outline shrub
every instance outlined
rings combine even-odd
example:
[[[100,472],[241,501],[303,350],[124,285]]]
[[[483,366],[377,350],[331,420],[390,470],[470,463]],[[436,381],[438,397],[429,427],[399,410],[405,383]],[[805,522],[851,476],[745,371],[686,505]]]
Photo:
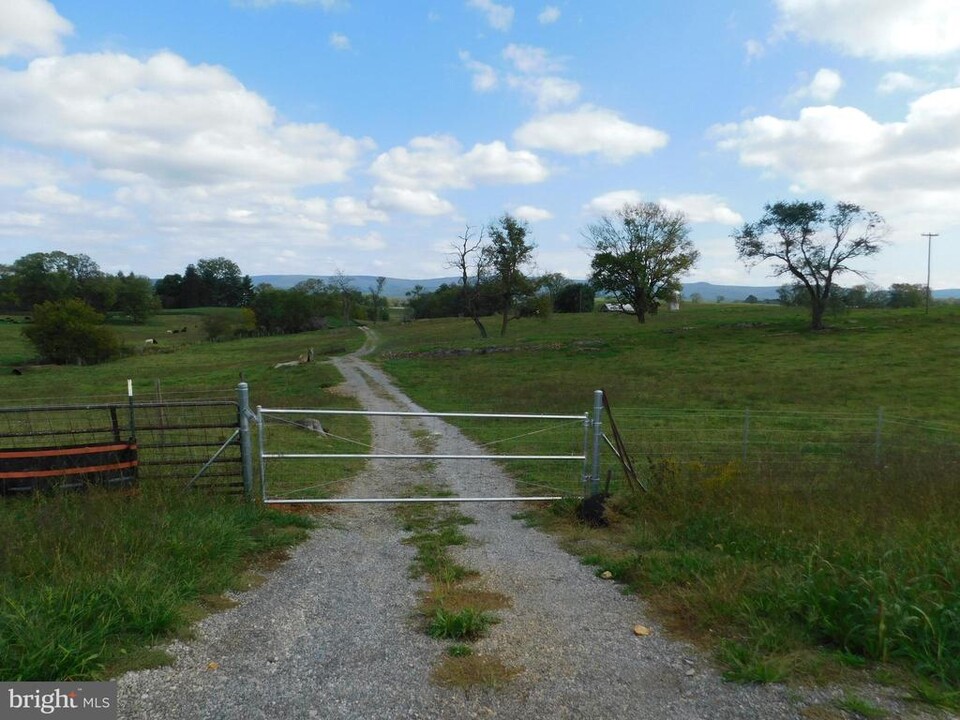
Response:
[[[109,328],[103,325],[104,317],[83,301],[74,299],[60,301],[47,301],[34,307],[33,323],[22,330],[25,337],[32,343],[43,358],[58,364],[78,363],[83,364],[93,364],[116,358],[122,350],[119,336]]]

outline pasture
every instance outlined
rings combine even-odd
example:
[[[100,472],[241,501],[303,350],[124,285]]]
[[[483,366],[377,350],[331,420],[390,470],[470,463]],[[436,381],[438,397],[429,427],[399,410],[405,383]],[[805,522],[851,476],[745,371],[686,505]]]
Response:
[[[418,403],[435,411],[574,413],[590,410],[592,391],[603,387],[648,491],[634,494],[622,486],[616,460],[605,450],[604,471],[612,471],[614,493],[607,503],[610,527],[592,528],[578,524],[571,502],[525,510],[521,516],[558,534],[565,546],[649,601],[671,631],[709,647],[732,681],[842,680],[849,675],[908,687],[920,699],[956,706],[960,681],[960,443],[960,308],[935,306],[928,317],[917,311],[853,311],[832,319],[830,330],[813,334],[803,311],[763,305],[687,305],[680,313],[662,313],[641,327],[630,317],[603,314],[567,315],[513,321],[506,338],[480,339],[469,319],[379,323],[378,361]],[[137,649],[184,627],[205,608],[217,607],[221,590],[250,582],[244,568],[253,556],[276,560],[283,545],[297,540],[308,521],[233,500],[143,484],[136,493],[49,497],[0,505],[0,589],[9,600],[0,611],[0,677],[101,678],[127,667],[162,661]],[[122,361],[91,367],[25,366],[32,353],[13,324],[0,324],[0,394],[10,404],[123,399],[128,377],[138,398],[162,391],[165,397],[231,397],[241,375],[251,386],[253,405],[350,407],[350,401],[329,390],[340,381],[334,368],[320,362],[280,369],[272,366],[315,348],[318,358],[359,348],[363,335],[352,329],[214,343],[200,342],[198,317],[170,313],[155,317],[153,326],[120,327],[135,351]],[[531,486],[570,485],[565,471],[531,463],[506,467]],[[516,451],[536,451],[537,435],[515,441]],[[464,428],[480,440],[497,440],[483,427]],[[142,347],[144,337],[159,337],[157,346]],[[344,464],[329,472],[346,476],[352,469]],[[360,423],[343,434],[363,436]],[[132,569],[170,567],[171,573]]]
[[[143,472],[136,488],[119,492],[104,491],[0,500],[0,680],[103,679],[126,669],[166,662],[164,655],[144,648],[173,633],[189,632],[189,624],[203,614],[230,605],[221,594],[228,589],[241,589],[259,581],[258,568],[267,569],[284,559],[283,548],[301,540],[312,521],[305,517],[265,509],[238,496],[183,491],[182,487]],[[105,365],[64,367],[27,365],[33,350],[21,339],[18,324],[0,324],[0,395],[5,406],[123,401],[129,377],[137,399],[153,400],[161,392],[164,399],[232,399],[241,376],[251,384],[251,404],[353,407],[350,400],[329,391],[341,378],[323,358],[358,348],[364,338],[354,329],[218,342],[202,342],[197,315],[167,314],[156,317],[150,326],[116,326],[134,348],[131,356]],[[274,369],[277,362],[295,360],[311,346],[316,351],[316,362]],[[342,432],[363,439],[366,425],[359,421]],[[342,464],[328,468],[333,475],[347,476],[351,467]],[[143,348],[144,337],[157,337],[160,343]],[[165,330],[187,326],[188,333],[167,334]]]
[[[420,404],[435,410],[568,412],[589,409],[591,391],[603,387],[649,493],[617,491],[608,503],[609,528],[579,526],[569,506],[543,508],[525,517],[560,534],[570,549],[649,600],[672,631],[710,646],[731,679],[743,681],[838,679],[851,672],[868,673],[873,680],[908,684],[917,697],[956,705],[960,681],[960,503],[960,308],[936,306],[927,317],[919,311],[853,311],[830,320],[830,329],[814,334],[803,311],[763,305],[687,305],[680,313],[662,313],[641,327],[630,317],[599,314],[513,321],[506,338],[479,339],[469,320],[436,320],[382,329],[381,363]],[[543,476],[544,468],[509,466],[521,475]],[[608,453],[603,464],[619,477],[616,460]]]

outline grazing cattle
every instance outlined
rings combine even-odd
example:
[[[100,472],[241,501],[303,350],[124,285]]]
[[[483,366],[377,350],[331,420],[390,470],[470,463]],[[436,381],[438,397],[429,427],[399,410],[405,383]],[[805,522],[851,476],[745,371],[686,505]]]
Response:
[[[158,344],[158,341],[154,338],[149,338],[144,340],[144,345],[153,345]]]

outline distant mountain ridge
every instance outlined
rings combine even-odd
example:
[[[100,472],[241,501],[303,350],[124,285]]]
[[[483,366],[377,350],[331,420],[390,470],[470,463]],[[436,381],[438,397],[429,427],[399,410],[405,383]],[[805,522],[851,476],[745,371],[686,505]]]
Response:
[[[761,301],[777,299],[778,286],[755,286],[723,285],[704,282],[692,282],[683,284],[683,296],[689,298],[696,292],[704,302],[715,302],[719,298],[729,302],[741,301],[752,295]],[[385,297],[401,298],[418,286],[422,287],[424,291],[431,292],[443,284],[455,284],[460,281],[458,277],[440,277],[442,278],[410,279],[387,278],[383,290]],[[281,275],[256,275],[251,278],[255,286],[265,282],[279,289],[288,289],[305,280],[318,279],[330,284],[335,280],[337,276],[295,275]],[[357,290],[366,293],[376,286],[376,276],[346,276]],[[960,298],[960,288],[933,290],[933,297],[939,299]]]
[[[436,290],[441,284],[459,283],[459,278],[453,277],[440,278],[420,279],[415,280],[391,278],[387,278],[384,287],[383,292],[386,297],[402,297],[419,285],[426,291]],[[321,280],[325,283],[331,284],[336,280],[335,276],[299,275],[256,275],[251,278],[255,286],[264,283],[269,284],[279,289],[289,289],[303,281],[313,279]],[[357,290],[366,293],[376,286],[377,276],[345,276]]]

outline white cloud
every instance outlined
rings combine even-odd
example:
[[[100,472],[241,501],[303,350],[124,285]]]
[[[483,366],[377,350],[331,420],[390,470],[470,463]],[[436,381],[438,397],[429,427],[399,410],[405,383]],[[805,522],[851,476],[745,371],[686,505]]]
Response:
[[[538,149],[546,149],[574,155],[599,154],[612,162],[621,162],[637,154],[647,154],[666,145],[669,139],[666,133],[652,128],[625,121],[611,110],[585,105],[573,112],[544,115],[528,122],[515,131],[514,137],[522,146]]]
[[[448,201],[440,197],[433,191],[406,188],[379,186],[373,188],[373,206],[390,210],[396,210],[419,215],[430,216],[446,215],[454,212],[454,206]]]
[[[0,234],[3,234],[6,229],[34,228],[41,227],[44,223],[44,215],[37,213],[24,213],[12,211],[13,212],[0,212]]]
[[[58,14],[53,5],[47,0],[4,0],[0,5],[0,57],[13,55],[30,57],[40,55],[61,53],[62,48],[61,36],[73,34],[73,27],[70,22]]]
[[[396,147],[376,158],[370,170],[385,186],[412,189],[471,188],[478,184],[519,184],[542,182],[550,174],[537,156],[528,151],[511,151],[501,140],[486,144],[477,144],[467,152],[463,152],[459,142],[450,135],[416,137],[405,147]]]
[[[341,51],[346,51],[351,49],[351,42],[347,36],[337,32],[332,32],[329,37],[329,43],[332,48]]]
[[[538,20],[540,24],[551,24],[556,22],[561,16],[561,11],[557,6],[548,5],[539,13]]]
[[[749,39],[744,44],[744,48],[747,54],[748,59],[754,59],[762,57],[765,53],[765,47],[762,42],[753,39]]]
[[[510,88],[520,91],[532,98],[540,111],[546,111],[559,106],[571,104],[578,99],[581,89],[580,84],[552,74],[563,69],[563,63],[549,54],[547,50],[535,46],[511,44],[502,51],[502,56],[520,74],[511,74],[507,76],[507,83]]]
[[[65,171],[58,167],[52,159],[20,150],[0,146],[0,187],[12,187],[54,183],[65,176]]]
[[[25,70],[0,72],[0,130],[18,140],[58,151],[67,151],[89,160],[105,178],[123,182],[140,177],[171,185],[246,183],[301,185],[341,181],[364,153],[374,148],[372,140],[350,138],[323,124],[281,123],[270,105],[262,97],[248,90],[222,67],[190,64],[173,53],[161,52],[144,61],[122,54],[108,53],[45,58],[32,61]]]
[[[562,69],[562,63],[551,57],[546,49],[527,45],[510,44],[502,52],[503,57],[513,65],[517,71],[527,74],[544,74],[557,71]]]
[[[657,202],[670,211],[682,211],[690,223],[716,223],[726,225],[737,225],[743,222],[742,216],[730,209],[724,200],[714,195],[704,194],[689,194],[670,197],[662,197]],[[634,204],[643,202],[643,194],[635,190],[619,190],[606,193],[590,200],[583,208],[584,213],[595,215],[609,215],[620,209],[626,204]]]
[[[879,122],[857,108],[828,106],[804,108],[795,120],[765,116],[713,129],[720,148],[737,152],[742,164],[762,168],[793,183],[795,191],[825,193],[835,198],[860,203],[885,214],[928,213],[931,223],[935,216],[954,223],[960,222],[960,208],[955,201],[960,195],[960,88],[950,88],[926,94],[913,102],[905,119],[899,122]]]
[[[519,219],[532,223],[547,220],[553,218],[553,214],[548,210],[528,205],[522,205],[515,208],[512,214]]]
[[[659,200],[660,204],[671,211],[683,211],[690,223],[715,223],[733,226],[743,223],[743,217],[734,211],[720,198],[714,195],[704,194],[691,194],[676,196],[671,198],[665,197]]]
[[[547,111],[557,107],[573,103],[578,99],[581,89],[578,83],[558,77],[537,77],[508,75],[507,84],[513,89],[519,90],[532,98],[540,111]]]
[[[475,145],[465,153],[457,140],[447,135],[415,137],[404,147],[395,147],[377,157],[369,170],[378,180],[373,192],[373,207],[398,210],[423,215],[439,215],[454,212],[453,204],[438,195],[436,191],[446,189],[468,189],[483,184],[525,184],[541,182],[549,176],[548,171],[536,155],[528,151],[512,151],[501,141]]]
[[[510,29],[514,16],[514,10],[512,6],[501,5],[491,0],[467,0],[467,5],[483,12],[486,16],[488,24],[493,28],[504,32]]]
[[[367,251],[381,250],[387,247],[387,244],[380,233],[372,231],[362,236],[352,236],[345,238],[343,244],[347,245],[352,248]]]
[[[830,44],[851,55],[879,59],[890,59],[910,57],[937,57],[960,50],[960,3],[954,0],[809,0],[775,0],[780,11],[779,31],[793,33],[804,39]]]
[[[843,85],[843,79],[836,70],[822,68],[817,71],[812,80],[791,93],[791,99],[800,100],[808,98],[821,103],[831,101]]]
[[[342,196],[334,199],[332,204],[333,212],[333,221],[339,224],[358,226],[365,225],[370,222],[377,222],[382,223],[388,220],[387,214],[376,208],[372,207],[365,201],[350,196]]]
[[[489,65],[483,63],[472,59],[468,51],[460,51],[459,57],[465,68],[473,74],[472,79],[472,86],[475,91],[480,92],[488,92],[496,88],[498,84],[498,78],[495,69]]]
[[[628,203],[633,204],[641,202],[643,198],[640,192],[633,190],[620,190],[609,192],[594,198],[584,205],[583,210],[585,213],[595,215],[604,215],[611,214],[618,210]]]
[[[909,93],[922,91],[930,89],[930,83],[926,81],[902,72],[898,72],[894,71],[885,73],[878,84],[877,91],[882,94],[890,94],[900,92],[907,92]]]

